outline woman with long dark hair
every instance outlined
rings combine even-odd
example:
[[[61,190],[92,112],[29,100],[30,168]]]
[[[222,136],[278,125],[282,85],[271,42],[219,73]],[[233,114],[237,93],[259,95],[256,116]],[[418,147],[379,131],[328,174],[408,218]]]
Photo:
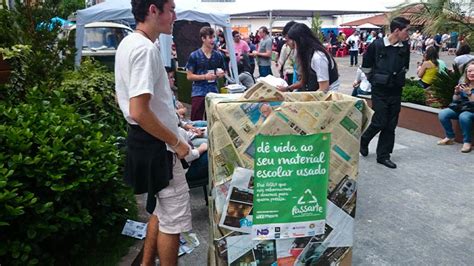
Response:
[[[439,58],[437,49],[433,46],[429,46],[426,50],[424,55],[423,62],[419,65],[418,69],[417,74],[420,79],[419,81],[422,86],[426,89],[427,88],[432,84],[438,73],[438,69],[439,65],[438,60]]]
[[[297,55],[297,59],[300,66],[301,76],[304,86],[299,91],[315,91],[319,89],[324,92],[333,91],[337,90],[339,87],[337,63],[325,48],[321,42],[314,34],[309,27],[301,23],[297,23],[292,26],[288,33],[288,38],[294,41],[296,45]]]

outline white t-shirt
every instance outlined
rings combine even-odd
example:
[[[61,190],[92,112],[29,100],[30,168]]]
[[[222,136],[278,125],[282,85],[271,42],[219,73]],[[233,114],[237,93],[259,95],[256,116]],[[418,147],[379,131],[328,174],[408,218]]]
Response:
[[[462,72],[462,68],[464,65],[465,64],[471,60],[473,60],[474,59],[474,55],[466,54],[462,55],[461,55],[454,58],[454,65],[455,63]]]
[[[368,80],[365,74],[359,67],[357,70],[356,78],[355,82],[361,81],[359,88],[363,91],[367,92],[371,92],[371,84]]]
[[[178,120],[173,103],[172,92],[170,88],[166,71],[163,65],[159,50],[157,46],[147,38],[138,33],[132,33],[123,39],[117,49],[115,64],[115,88],[120,108],[125,118],[129,124],[138,124],[130,116],[130,98],[145,94],[151,94],[150,109],[160,121],[171,131],[178,136]]]
[[[351,35],[347,40],[346,42],[349,46],[349,50],[352,51],[358,51],[359,49],[359,43],[360,41],[359,36]],[[354,41],[355,42],[351,45],[350,46],[350,41]]]
[[[319,51],[315,51],[313,55],[311,62],[311,67],[316,73],[318,82],[329,81],[329,77],[328,60],[326,56],[323,52]],[[330,84],[329,89],[331,91],[337,91],[340,85],[339,80],[337,80]],[[335,67],[331,61],[331,68]]]

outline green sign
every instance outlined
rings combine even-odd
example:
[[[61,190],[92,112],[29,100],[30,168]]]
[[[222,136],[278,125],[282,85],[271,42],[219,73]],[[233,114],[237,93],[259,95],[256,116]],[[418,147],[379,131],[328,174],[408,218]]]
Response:
[[[252,233],[255,238],[267,239],[301,237],[315,235],[324,233],[326,210],[327,192],[329,172],[330,146],[330,133],[321,133],[307,136],[293,135],[271,136],[257,135],[255,139],[255,147],[254,170],[253,226]]]

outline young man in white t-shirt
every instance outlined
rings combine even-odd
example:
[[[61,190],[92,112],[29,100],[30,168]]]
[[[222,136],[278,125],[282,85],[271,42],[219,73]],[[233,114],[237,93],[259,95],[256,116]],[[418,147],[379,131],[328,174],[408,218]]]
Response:
[[[117,50],[115,69],[116,93],[119,105],[129,125],[127,141],[127,157],[125,171],[125,181],[133,186],[136,193],[148,192],[147,211],[153,212],[148,225],[142,265],[155,265],[157,246],[161,265],[177,265],[177,258],[179,243],[179,233],[191,230],[191,218],[188,188],[180,159],[184,158],[190,151],[189,145],[181,139],[178,130],[178,120],[173,105],[172,94],[158,48],[154,43],[161,33],[171,34],[173,24],[176,19],[174,0],[132,0],[132,12],[137,22],[136,31],[123,39]]]
[[[346,43],[349,47],[350,61],[350,66],[357,66],[358,64],[358,57],[360,41],[359,34],[356,30],[346,41]]]

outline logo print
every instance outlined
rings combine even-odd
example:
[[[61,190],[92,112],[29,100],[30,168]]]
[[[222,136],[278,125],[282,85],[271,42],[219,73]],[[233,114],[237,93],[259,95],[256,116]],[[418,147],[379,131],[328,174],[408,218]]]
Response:
[[[303,195],[299,198],[298,203],[300,205],[307,204],[316,203],[318,202],[317,198],[313,195],[311,190],[310,189],[306,189]],[[310,201],[307,201],[308,200]]]
[[[312,213],[323,213],[323,207],[319,205],[317,198],[315,197],[310,189],[306,189],[303,195],[298,199],[297,203],[298,204],[293,206],[292,211],[292,215],[301,215],[305,216]]]
[[[266,227],[265,229],[257,229],[256,232],[257,236],[260,235],[268,235],[269,231]]]

